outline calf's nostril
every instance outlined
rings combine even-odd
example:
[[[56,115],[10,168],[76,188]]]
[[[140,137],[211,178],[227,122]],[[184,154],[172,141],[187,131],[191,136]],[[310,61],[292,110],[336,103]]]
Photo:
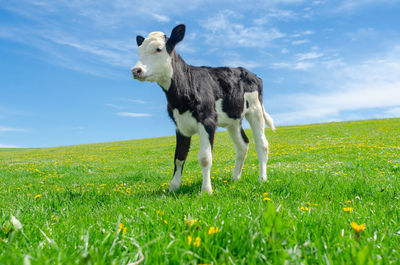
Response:
[[[138,76],[142,74],[143,70],[142,69],[138,67],[139,68],[133,68],[132,71],[133,75]]]

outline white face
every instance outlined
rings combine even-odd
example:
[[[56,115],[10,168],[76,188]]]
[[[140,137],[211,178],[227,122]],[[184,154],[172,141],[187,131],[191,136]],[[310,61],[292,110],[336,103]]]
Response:
[[[136,65],[132,68],[133,78],[142,81],[156,82],[162,86],[166,89],[171,79],[173,72],[171,62],[171,58],[166,49],[166,43],[165,34],[161,32],[154,32],[149,34],[149,35],[138,48],[139,60]]]

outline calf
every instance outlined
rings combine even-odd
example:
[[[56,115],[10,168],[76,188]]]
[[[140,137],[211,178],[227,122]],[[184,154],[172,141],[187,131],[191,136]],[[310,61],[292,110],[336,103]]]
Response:
[[[212,152],[214,137],[217,126],[225,127],[235,145],[236,153],[235,166],[232,179],[236,180],[240,178],[244,162],[248,149],[249,141],[241,125],[243,117],[247,119],[252,129],[259,163],[260,181],[267,181],[266,166],[268,155],[268,144],[264,132],[265,123],[272,129],[274,129],[273,119],[266,113],[262,103],[262,80],[251,72],[241,67],[237,68],[220,67],[216,68],[208,67],[197,67],[186,64],[183,60],[174,50],[175,45],[183,39],[185,34],[185,25],[178,25],[173,29],[169,39],[164,33],[158,32],[150,33],[147,38],[137,36],[137,40],[139,60],[132,70],[133,78],[142,81],[156,82],[162,87],[168,102],[168,112],[176,126],[176,142],[174,175],[170,185],[170,190],[175,191],[180,187],[182,171],[190,146],[191,136],[198,133],[200,138],[200,146],[198,158],[203,176],[202,191],[212,193],[210,174],[212,162]]]

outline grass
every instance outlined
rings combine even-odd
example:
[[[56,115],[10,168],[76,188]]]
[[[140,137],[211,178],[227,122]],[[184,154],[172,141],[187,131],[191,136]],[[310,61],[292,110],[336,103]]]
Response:
[[[175,140],[171,137],[43,149],[0,149],[0,264],[87,264],[125,264],[137,262],[141,264],[400,264],[400,205],[399,201],[400,183],[400,119],[363,121],[277,128],[276,133],[266,130],[271,147],[267,183],[258,183],[258,164],[254,146],[250,146],[241,180],[232,184],[231,179],[234,163],[234,148],[226,132],[217,133],[213,155],[212,182],[214,191],[212,195],[200,194],[201,172],[197,161],[198,137],[193,137],[191,150],[184,171],[183,185],[177,193],[168,193],[168,183],[172,177]],[[351,227],[352,222],[365,225],[365,230],[357,232]]]

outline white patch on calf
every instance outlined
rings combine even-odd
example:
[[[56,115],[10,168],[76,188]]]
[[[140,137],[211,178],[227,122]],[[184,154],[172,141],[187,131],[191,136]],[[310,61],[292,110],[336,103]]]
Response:
[[[219,127],[223,127],[225,128],[230,126],[236,123],[238,121],[235,119],[229,118],[229,116],[223,111],[222,106],[222,99],[220,99],[215,102],[215,107],[217,114],[218,125]],[[241,119],[242,119],[244,114],[242,112]]]
[[[199,124],[190,111],[187,111],[181,114],[179,113],[178,109],[173,109],[173,115],[176,126],[181,134],[187,137],[189,137],[197,133],[199,128]]]
[[[173,74],[173,70],[171,61],[171,57],[166,50],[166,43],[165,34],[161,32],[151,32],[148,36],[138,48],[139,61],[137,63],[133,68],[140,68],[143,72],[140,78],[136,78],[140,81],[156,82],[166,90],[170,87],[171,79]],[[161,48],[160,52],[156,51]]]

